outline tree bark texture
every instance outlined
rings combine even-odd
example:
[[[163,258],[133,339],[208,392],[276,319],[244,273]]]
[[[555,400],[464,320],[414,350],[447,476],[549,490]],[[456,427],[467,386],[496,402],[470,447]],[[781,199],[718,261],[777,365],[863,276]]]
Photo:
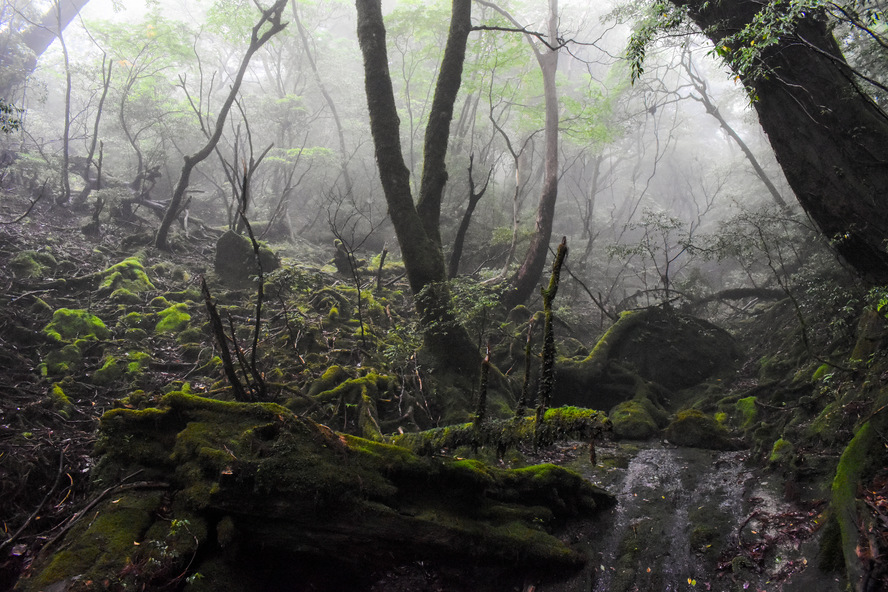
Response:
[[[364,61],[366,93],[371,130],[380,177],[389,212],[400,246],[407,276],[424,331],[425,349],[451,371],[477,376],[480,357],[468,334],[455,318],[452,312],[446,266],[440,240],[439,227],[441,197],[447,178],[445,159],[454,104],[460,84],[466,44],[471,27],[471,0],[454,0],[450,32],[442,61],[426,135],[425,157],[419,203],[415,205],[410,186],[410,173],[405,164],[400,138],[400,125],[388,63],[385,29],[380,0],[356,0],[358,38]]]
[[[815,13],[798,22],[796,28],[778,44],[763,51],[762,62],[769,72],[758,80],[742,80],[753,92],[756,99],[753,104],[788,181],[805,211],[831,241],[836,251],[867,280],[879,283],[888,282],[888,253],[885,248],[888,235],[888,117],[860,89],[824,19]],[[728,0],[724,2],[705,2],[701,0],[671,0],[674,4],[687,6],[691,18],[712,41],[716,43],[739,30],[752,21],[761,4],[752,0]]]

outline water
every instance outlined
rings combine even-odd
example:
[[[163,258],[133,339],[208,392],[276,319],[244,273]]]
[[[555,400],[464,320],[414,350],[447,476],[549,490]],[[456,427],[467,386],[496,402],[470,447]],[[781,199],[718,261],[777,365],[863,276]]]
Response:
[[[586,550],[590,559],[586,569],[567,582],[539,585],[534,590],[552,592],[649,592],[763,590],[771,591],[836,592],[843,589],[836,575],[822,573],[817,567],[816,521],[819,510],[810,510],[811,505],[794,505],[783,501],[782,481],[777,478],[763,479],[760,470],[746,465],[744,452],[720,452],[647,443],[639,445],[613,445],[599,450],[599,464],[594,467],[580,457],[568,465],[617,496],[618,506],[568,534],[572,542]],[[791,530],[786,525],[787,519],[795,526]]]

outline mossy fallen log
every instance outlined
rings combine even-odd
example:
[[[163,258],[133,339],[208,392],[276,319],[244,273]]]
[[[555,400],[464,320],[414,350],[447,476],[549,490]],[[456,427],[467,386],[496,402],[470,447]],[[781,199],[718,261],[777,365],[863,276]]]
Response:
[[[510,471],[476,462],[421,457],[402,447],[341,434],[271,403],[232,403],[176,392],[166,395],[156,409],[114,409],[103,415],[96,452],[101,456],[93,474],[94,489],[105,489],[138,470],[140,479],[171,484],[165,493],[130,491],[98,504],[64,538],[45,549],[18,590],[46,590],[169,589],[191,576],[195,590],[248,590],[277,575],[258,571],[251,559],[261,555],[275,556],[280,569],[318,561],[354,583],[399,562],[423,560],[440,564],[507,566],[515,575],[557,572],[583,564],[583,556],[551,534],[550,528],[567,517],[589,515],[613,499],[571,471],[550,464]],[[237,588],[236,581],[252,582]]]

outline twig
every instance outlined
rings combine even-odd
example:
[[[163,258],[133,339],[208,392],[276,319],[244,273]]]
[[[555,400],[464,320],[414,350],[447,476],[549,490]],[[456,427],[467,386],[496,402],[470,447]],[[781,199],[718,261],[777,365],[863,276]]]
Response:
[[[130,483],[125,483],[130,479],[140,474],[144,471],[141,469],[124,478],[121,482],[104,490],[92,499],[86,506],[71,517],[59,533],[47,542],[41,550],[41,553],[53,545],[65,534],[90,510],[110,494],[115,492],[146,488],[147,489],[157,488],[162,489],[169,488],[169,484],[164,482],[152,481],[145,481]]]
[[[42,509],[57,488],[64,470],[64,464],[65,454],[69,446],[65,446],[60,453],[58,473],[51,487],[40,503],[32,513],[12,536],[2,543],[0,543],[0,557],[7,546],[10,546],[25,530],[35,518]]]
[[[45,181],[43,187],[40,192],[36,199],[32,202],[26,212],[16,219],[12,221],[8,221],[6,222],[0,221],[0,225],[8,225],[15,224],[19,222],[29,215],[32,210],[44,195],[44,190],[48,181]]]

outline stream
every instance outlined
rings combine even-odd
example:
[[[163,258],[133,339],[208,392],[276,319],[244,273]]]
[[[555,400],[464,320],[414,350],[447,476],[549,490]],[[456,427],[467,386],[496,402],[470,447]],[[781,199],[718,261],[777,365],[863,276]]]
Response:
[[[593,466],[585,454],[579,454],[566,465],[618,496],[618,506],[566,534],[571,542],[585,549],[590,559],[585,569],[570,580],[535,586],[535,592],[614,592],[737,591],[838,592],[843,589],[840,576],[819,570],[819,530],[825,505],[816,503],[786,503],[783,480],[746,464],[746,451],[721,452],[692,448],[681,448],[659,443],[619,443],[599,447],[597,464]],[[577,450],[586,448],[576,443]]]

